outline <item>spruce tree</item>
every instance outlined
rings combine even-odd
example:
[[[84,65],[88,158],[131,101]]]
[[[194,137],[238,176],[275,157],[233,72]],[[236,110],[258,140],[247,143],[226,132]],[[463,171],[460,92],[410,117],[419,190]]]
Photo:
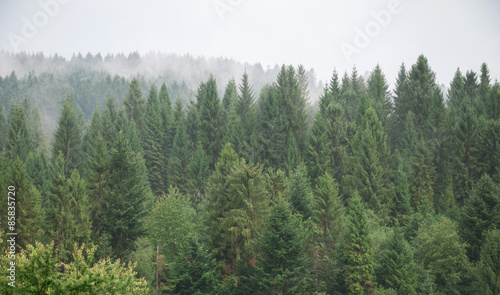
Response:
[[[8,122],[5,115],[3,103],[0,103],[0,152],[2,152],[5,146],[6,140],[6,136],[8,128]]]
[[[209,177],[210,173],[210,159],[203,148],[201,144],[199,144],[195,151],[191,155],[188,166],[187,171],[187,175],[189,191],[189,195],[192,197],[192,201],[195,207],[205,198],[205,191],[206,187],[205,180]]]
[[[105,195],[104,201],[106,210],[103,214],[105,218],[105,225],[111,237],[111,243],[114,253],[117,257],[124,257],[130,251],[135,240],[141,233],[141,226],[143,218],[145,214],[152,204],[152,196],[147,183],[147,177],[143,160],[139,153],[132,151],[128,141],[123,132],[119,132],[114,145],[110,153],[110,162],[111,172],[109,178],[109,193]]]
[[[314,197],[311,189],[310,184],[307,173],[306,167],[302,164],[296,167],[290,175],[288,190],[286,195],[289,201],[292,206],[292,212],[301,214],[305,220],[313,216],[313,205]]]
[[[114,143],[114,140],[118,131],[119,131],[119,127],[117,122],[118,116],[118,111],[112,97],[108,97],[101,117],[102,119],[102,127],[101,132],[107,144],[111,147]]]
[[[375,281],[374,272],[372,243],[369,234],[368,222],[365,210],[360,197],[355,190],[349,202],[349,219],[346,232],[343,238],[343,249],[342,256],[344,275],[345,286],[347,290],[348,294],[375,294]]]
[[[13,161],[18,157],[24,161],[33,148],[33,141],[30,133],[28,127],[26,117],[20,105],[16,104],[12,109],[12,113],[10,118],[10,122],[5,144],[5,149],[6,149],[8,158]]]
[[[480,251],[483,244],[485,236],[488,230],[497,228],[500,223],[499,207],[500,201],[500,193],[498,187],[488,175],[484,175],[479,181],[472,196],[468,200],[464,206],[460,218],[460,235],[464,241],[468,243],[467,254],[471,261],[478,261],[480,257]]]
[[[31,244],[42,237],[40,232],[43,221],[44,212],[41,206],[41,197],[39,192],[31,182],[22,162],[20,158],[16,156],[6,176],[6,184],[15,188],[13,191],[9,191],[8,196],[13,198],[8,200],[4,198],[9,207],[15,207],[15,215],[7,214],[9,222],[4,222],[4,228],[7,232],[7,224],[10,229],[12,221],[14,230],[8,230],[8,232],[14,232],[18,233],[15,244],[18,249],[23,249],[26,245]],[[7,187],[1,187],[7,191]],[[13,215],[16,219],[11,219]]]
[[[137,78],[133,78],[130,83],[128,91],[124,101],[123,101],[128,118],[134,121],[140,131],[142,128],[142,122],[144,114],[144,107],[145,101],[143,97],[142,98],[141,88],[140,84]]]
[[[233,78],[228,81],[228,83],[225,89],[223,98],[222,99],[222,104],[227,113],[228,110],[229,112],[229,106],[234,103],[238,102],[238,95],[236,83],[234,78]]]
[[[464,80],[464,78],[459,68],[458,68],[450,84],[450,88],[448,92],[448,104],[454,108],[458,111],[460,108],[462,104],[465,97]]]
[[[70,178],[66,181],[67,192],[70,202],[71,217],[73,218],[74,226],[72,235],[73,239],[72,243],[77,243],[78,245],[84,243],[88,244],[90,241],[90,237],[92,229],[91,216],[91,205],[89,201],[87,190],[87,185],[84,179],[80,178],[79,172],[75,169],[71,174]]]
[[[405,224],[408,216],[412,213],[410,201],[410,192],[408,175],[404,170],[404,165],[403,160],[400,154],[398,154],[398,162],[397,169],[393,186],[394,186],[394,198],[392,202],[391,215],[393,218],[401,224]]]
[[[84,132],[82,140],[82,154],[84,158],[82,162],[86,168],[87,165],[94,148],[98,133],[101,134],[103,128],[102,123],[102,119],[99,110],[96,108],[92,114],[92,116],[90,120],[90,124],[89,124]],[[85,174],[85,170],[83,174]]]
[[[263,294],[303,294],[308,287],[307,272],[305,258],[305,243],[304,239],[303,226],[298,216],[292,214],[290,206],[286,201],[280,200],[277,204],[272,207],[269,215],[264,225],[260,246],[262,258],[259,267],[263,272],[260,279],[260,286]]]
[[[473,283],[471,290],[477,292],[481,292],[481,294],[489,295],[498,294],[500,293],[500,282],[499,278],[500,272],[500,230],[495,229],[485,233],[484,243],[481,249],[480,256],[480,260],[478,266],[478,270],[479,280]]]
[[[383,128],[387,126],[387,120],[392,111],[392,104],[391,104],[389,87],[385,77],[381,70],[379,65],[377,65],[370,75],[367,82],[367,89],[368,95],[377,114],[382,123]]]
[[[399,294],[416,294],[416,286],[417,280],[416,265],[413,256],[413,251],[409,244],[405,239],[400,231],[396,228],[395,232],[383,251],[379,269],[377,272],[377,279],[380,284],[386,288],[392,288]]]
[[[434,184],[435,168],[433,165],[433,156],[425,142],[424,142],[422,138],[418,144],[417,150],[413,158],[413,167],[410,179],[410,184],[411,204],[415,212],[426,213],[430,213],[434,212],[433,200],[434,192],[433,186]]]
[[[189,142],[183,110],[179,100],[176,104],[176,114],[177,120],[175,123],[176,129],[167,169],[170,185],[177,187],[182,194],[188,194],[188,184],[189,180],[187,175],[190,159]]]
[[[478,167],[481,172],[490,175],[495,180],[500,180],[499,176],[500,158],[500,120],[487,119],[482,115],[478,123],[480,129],[478,135]]]
[[[74,98],[70,96],[65,99],[59,119],[52,146],[52,160],[55,161],[60,153],[62,153],[64,160],[64,172],[66,177],[69,177],[73,169],[81,169],[81,158],[82,154],[81,149],[81,135],[82,129],[78,121],[77,112],[76,113]]]
[[[389,178],[390,174],[388,161],[389,157],[389,152],[386,145],[386,136],[380,121],[378,119],[375,110],[370,107],[366,112],[363,118],[363,126],[359,128],[354,137],[352,144],[352,148],[354,156],[354,166],[353,173],[350,177],[350,188],[352,191],[357,190],[364,201],[374,210],[381,212],[387,216],[387,206],[390,199],[390,191]]]
[[[167,181],[166,175],[162,174],[163,166],[168,162],[164,158],[165,156],[162,150],[162,137],[166,132],[162,128],[161,106],[155,84],[152,84],[150,90],[147,101],[143,124],[143,129],[141,133],[141,142],[144,153],[144,158],[148,174],[148,179],[150,183],[151,189],[156,196],[167,191],[167,186],[165,185]]]
[[[217,87],[215,79],[211,76],[207,82],[201,84],[198,89],[197,98],[197,104],[199,108],[200,127],[199,136],[200,143],[202,144],[210,159],[210,168],[214,170],[217,159],[222,148],[223,128],[224,123],[221,118],[222,112],[220,101],[218,94]]]

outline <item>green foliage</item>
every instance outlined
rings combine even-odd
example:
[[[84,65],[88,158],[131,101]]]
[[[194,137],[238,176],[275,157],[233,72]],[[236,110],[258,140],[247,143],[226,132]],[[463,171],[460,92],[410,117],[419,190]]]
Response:
[[[16,288],[4,284],[0,287],[3,293],[14,294],[127,294],[148,294],[147,283],[142,279],[137,279],[133,270],[133,265],[126,266],[118,260],[114,262],[108,259],[99,261],[94,263],[94,255],[96,247],[88,248],[83,245],[79,247],[75,244],[71,263],[62,263],[57,261],[58,252],[53,243],[46,245],[38,243],[34,246],[28,245],[26,250],[20,253],[16,259]],[[8,260],[3,255],[2,265],[6,270]]]
[[[416,267],[413,257],[413,251],[408,243],[404,238],[401,232],[397,229],[393,236],[388,242],[382,254],[382,257],[379,269],[377,272],[377,279],[380,284],[386,288],[391,288],[398,292],[396,294],[416,294],[416,284],[417,280]]]
[[[132,249],[133,242],[141,233],[142,219],[147,211],[152,206],[152,196],[147,183],[147,178],[142,158],[139,154],[132,151],[127,140],[122,132],[119,132],[116,139],[115,144],[110,154],[110,166],[112,167],[109,179],[109,193],[105,195],[104,202],[105,212],[103,213],[107,230],[111,237],[111,245],[116,256],[123,257]]]
[[[313,216],[314,197],[310,185],[310,183],[305,166],[302,164],[297,166],[293,172],[290,176],[289,181],[288,191],[285,196],[287,197],[289,201],[292,206],[292,212],[301,214],[305,220]]]
[[[431,277],[433,277],[439,291],[445,294],[456,294],[460,288],[461,282],[469,270],[469,264],[466,254],[466,245],[460,241],[457,231],[456,226],[451,220],[446,217],[440,216],[437,221],[420,227],[414,240],[415,250],[415,258],[416,262],[421,264],[429,273]]]
[[[61,152],[64,162],[63,170],[66,177],[69,177],[74,168],[81,169],[80,165],[82,153],[81,150],[81,127],[78,121],[77,113],[75,107],[75,102],[73,97],[69,96],[65,100],[58,122],[58,126],[56,130],[55,137],[52,146],[52,159],[54,163]]]
[[[18,157],[24,161],[33,148],[33,141],[30,133],[28,127],[26,117],[20,105],[16,104],[12,109],[12,113],[10,117],[10,122],[6,137],[5,148],[6,149],[8,158],[14,161]]]
[[[128,91],[126,96],[123,102],[128,118],[134,121],[138,128],[138,129],[142,129],[142,122],[144,114],[144,107],[145,101],[142,95],[141,91],[141,87],[137,78],[133,78],[130,82]]]
[[[260,281],[260,289],[263,294],[303,294],[306,290],[308,286],[307,270],[305,262],[305,257],[304,228],[299,216],[292,214],[290,206],[286,201],[280,201],[273,206],[264,226],[262,237],[260,243],[262,258],[259,263],[259,266],[262,270]]]
[[[351,198],[349,204],[349,219],[346,232],[343,238],[343,249],[342,258],[344,273],[345,286],[347,290],[348,294],[375,294],[375,284],[372,245],[369,236],[369,231],[367,217],[364,207],[359,196],[356,191]]]
[[[467,254],[471,261],[478,261],[480,257],[480,251],[486,235],[489,230],[497,228],[500,223],[500,193],[498,187],[488,175],[484,175],[477,184],[474,193],[464,206],[460,218],[460,235],[464,241],[468,244],[467,250]]]
[[[189,180],[187,175],[190,159],[189,146],[189,142],[183,110],[179,100],[176,104],[176,111],[175,116],[177,119],[175,123],[176,129],[170,156],[168,163],[167,171],[170,183],[171,186],[177,187],[182,194],[186,194],[188,191],[188,184]]]
[[[485,234],[484,243],[481,249],[480,257],[481,257],[477,267],[478,280],[472,283],[471,291],[477,292],[481,294],[489,295],[498,294],[500,293],[500,281],[499,277],[500,271],[500,230],[494,229]]]
[[[433,156],[425,142],[421,139],[418,144],[417,149],[413,158],[413,166],[410,183],[411,204],[415,212],[428,213],[434,212],[433,197],[434,193],[433,186],[433,181],[435,174],[435,169],[433,165]]]
[[[378,117],[382,121],[382,126],[387,127],[387,120],[389,115],[392,111],[392,104],[390,98],[389,84],[388,85],[384,75],[381,70],[379,65],[377,65],[370,75],[367,82],[367,89],[368,95],[376,112]]]

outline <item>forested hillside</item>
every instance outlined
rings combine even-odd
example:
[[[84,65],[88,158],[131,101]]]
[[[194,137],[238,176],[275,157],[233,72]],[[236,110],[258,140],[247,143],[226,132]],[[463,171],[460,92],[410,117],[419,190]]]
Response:
[[[237,70],[218,67],[215,73],[175,68],[174,56],[155,56],[172,64],[167,72],[159,68],[110,68],[123,56],[77,56],[70,60],[32,55],[22,58],[2,53],[3,59],[18,62],[11,69],[30,69],[19,78],[15,72],[0,77],[0,181],[3,199],[0,205],[1,239],[1,294],[500,294],[500,96],[500,84],[490,79],[487,63],[476,70],[458,69],[444,95],[425,56],[419,56],[413,65],[401,65],[397,81],[387,81],[380,66],[373,68],[366,79],[354,68],[350,74],[333,73],[330,81],[324,86],[314,113],[310,98],[318,91],[313,72],[301,66],[285,66],[271,70],[237,64]],[[9,287],[9,270],[12,231],[17,233],[15,240],[16,288]],[[15,200],[8,204],[7,192],[15,192]],[[135,61],[144,65],[146,56]],[[135,63],[132,54],[126,64]]]

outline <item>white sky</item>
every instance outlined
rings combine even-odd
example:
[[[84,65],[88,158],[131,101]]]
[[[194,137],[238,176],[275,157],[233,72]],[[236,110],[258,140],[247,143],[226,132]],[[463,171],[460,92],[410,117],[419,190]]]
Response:
[[[392,87],[402,61],[408,66],[415,62],[419,54],[425,54],[437,76],[438,82],[448,86],[458,66],[464,72],[470,69],[479,72],[481,62],[487,62],[493,81],[500,78],[500,0],[444,0],[440,1],[422,0],[351,0],[331,1],[311,0],[307,1],[237,0],[166,0],[162,1],[116,0],[109,1],[89,0],[42,0],[34,1],[0,0],[0,49],[11,51],[43,52],[47,54],[57,53],[69,58],[75,52],[101,54],[138,51],[144,53],[155,51],[211,57],[227,57],[243,62],[260,62],[264,67],[279,64],[302,64],[307,68],[314,68],[319,79],[328,81],[334,68],[342,74],[356,66],[360,74],[371,71],[378,62]],[[341,49],[342,42],[355,46],[354,39],[359,30],[366,31],[367,26],[373,30],[367,44],[347,60]],[[372,12],[388,11],[389,5],[396,5],[398,13],[390,13],[390,18],[385,26],[377,25]],[[31,36],[26,33],[25,20],[40,25]],[[50,15],[44,19],[43,3],[49,3]],[[13,37],[25,38],[17,46],[11,41]],[[216,6],[229,9],[225,11],[217,10]]]

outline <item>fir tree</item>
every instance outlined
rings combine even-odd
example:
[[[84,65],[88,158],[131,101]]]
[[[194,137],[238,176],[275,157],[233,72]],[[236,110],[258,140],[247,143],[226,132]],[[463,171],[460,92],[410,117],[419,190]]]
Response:
[[[450,84],[450,88],[448,92],[448,104],[450,105],[458,111],[460,108],[462,104],[465,97],[464,80],[464,78],[460,70],[461,69],[457,69],[453,78],[453,79]]]
[[[200,143],[203,144],[205,150],[210,159],[210,168],[214,170],[217,159],[222,147],[223,129],[223,123],[221,116],[222,112],[215,79],[211,76],[207,82],[201,84],[198,89],[197,100],[197,104],[199,108],[200,127],[199,136]]]
[[[108,97],[102,115],[102,126],[101,133],[109,146],[112,146],[116,137],[116,133],[119,131],[119,127],[117,122],[118,118],[118,112],[116,106],[112,97]]]
[[[81,150],[81,129],[75,108],[75,103],[73,97],[71,96],[66,98],[59,119],[55,135],[55,138],[52,145],[52,153],[53,161],[55,161],[59,154],[62,153],[64,160],[64,172],[67,178],[69,177],[73,169],[81,169],[80,165],[82,153]]]
[[[133,78],[130,83],[128,91],[123,103],[125,107],[128,118],[134,121],[140,131],[142,128],[142,122],[144,114],[144,107],[145,101],[142,95],[141,91],[141,87],[137,78]]]
[[[375,294],[375,282],[373,260],[372,245],[369,236],[369,231],[367,218],[365,210],[359,195],[355,192],[351,198],[349,204],[349,221],[346,232],[343,239],[343,250],[342,257],[344,272],[344,276],[345,286],[349,294]]]
[[[500,223],[499,207],[500,201],[500,193],[498,187],[489,176],[485,175],[479,181],[471,198],[467,201],[462,210],[462,213],[460,217],[460,234],[463,240],[467,242],[468,246],[467,250],[467,254],[471,261],[475,261],[479,260],[481,247],[484,242],[484,238],[488,230],[497,228]]]
[[[72,173],[70,178],[66,181],[67,192],[70,202],[71,217],[73,218],[74,226],[72,235],[73,239],[72,243],[80,244],[84,243],[88,244],[90,241],[90,236],[92,228],[91,217],[91,207],[87,192],[87,185],[84,179],[80,178],[79,172],[75,169]]]
[[[231,78],[228,82],[225,89],[224,95],[222,100],[222,104],[227,113],[229,110],[230,105],[237,102],[238,100],[238,96],[236,83],[234,79],[235,78]]]
[[[104,201],[106,210],[104,213],[106,227],[111,237],[111,245],[117,257],[124,257],[132,248],[133,243],[140,234],[142,220],[147,210],[151,207],[152,201],[151,193],[147,184],[147,178],[144,163],[139,153],[133,152],[123,132],[119,132],[110,155],[110,162],[111,172],[109,178],[109,193],[105,195]]]
[[[189,180],[187,174],[190,160],[189,145],[189,141],[185,123],[184,112],[181,104],[179,109],[176,102],[176,117],[179,117],[175,123],[176,129],[168,165],[168,174],[171,186],[177,187],[182,194],[187,194],[188,190],[188,182]]]
[[[386,288],[393,288],[399,294],[416,294],[416,284],[417,280],[416,265],[413,258],[413,251],[408,243],[404,238],[400,231],[397,228],[393,236],[388,242],[382,254],[382,258],[380,264],[380,268],[376,275],[379,283]]]
[[[297,216],[292,214],[290,206],[285,201],[281,200],[271,208],[271,211],[264,225],[260,246],[262,257],[259,268],[261,268],[263,272],[260,279],[260,285],[263,294],[302,294],[308,288],[307,272],[305,262],[305,254],[303,226],[300,220]]]
[[[477,292],[481,292],[481,294],[489,295],[498,294],[500,293],[500,282],[499,278],[500,272],[500,230],[496,229],[490,231],[485,234],[484,243],[481,249],[480,256],[480,260],[478,266],[478,270],[479,280],[473,283],[471,290]]]
[[[434,211],[433,199],[434,193],[433,187],[434,183],[433,181],[435,174],[435,169],[432,162],[433,160],[433,156],[422,138],[417,146],[417,150],[413,158],[413,167],[410,180],[410,184],[411,204],[415,212],[426,213],[430,213]]]
[[[9,186],[13,186],[15,190],[9,191],[8,196],[13,198],[4,198],[9,207],[15,207],[15,215],[6,214],[9,221],[4,223],[4,229],[7,230],[7,225],[11,226],[16,230],[8,230],[14,232],[18,233],[15,245],[18,249],[22,249],[27,245],[33,243],[41,237],[39,231],[43,223],[44,212],[41,206],[41,197],[39,192],[31,182],[22,162],[17,155],[6,176],[6,182]],[[7,187],[3,187],[7,192]],[[11,219],[13,215],[16,219]]]
[[[370,75],[367,82],[368,86],[367,90],[370,100],[377,114],[382,123],[382,126],[387,127],[387,120],[392,111],[392,104],[391,104],[389,87],[386,80],[384,75],[381,70],[379,65],[377,65]]]
[[[292,207],[292,212],[301,214],[305,220],[313,216],[313,196],[310,184],[305,166],[302,164],[296,167],[293,171],[290,176],[289,182],[290,182],[288,189],[287,196]]]
[[[166,163],[162,149],[162,135],[166,133],[162,128],[161,106],[156,88],[154,84],[152,84],[149,92],[143,124],[143,129],[141,133],[141,142],[144,153],[144,159],[148,173],[148,177],[151,187],[151,189],[156,196],[167,190],[167,188],[165,184],[167,180],[165,175],[162,174],[163,167]]]
[[[17,104],[13,107],[10,121],[9,128],[7,134],[5,145],[6,150],[8,158],[14,161],[18,157],[24,161],[33,148],[33,141],[28,128],[26,117],[21,107]]]

